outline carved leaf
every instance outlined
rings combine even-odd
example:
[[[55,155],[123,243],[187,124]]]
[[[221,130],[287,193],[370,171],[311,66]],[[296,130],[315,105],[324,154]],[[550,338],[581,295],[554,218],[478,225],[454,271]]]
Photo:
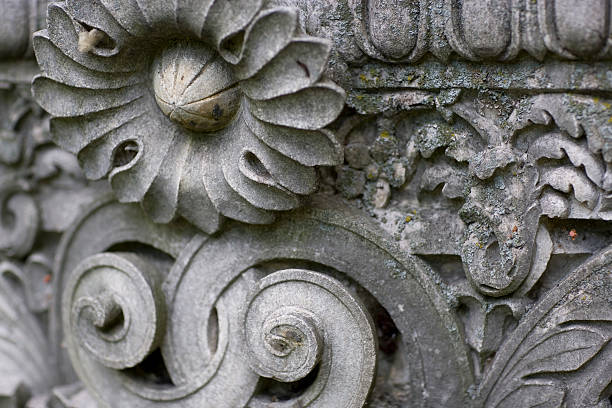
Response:
[[[518,407],[533,408],[560,408],[564,398],[564,394],[563,390],[551,384],[539,384],[524,384],[520,386],[502,400],[496,407],[499,408],[514,408]]]
[[[499,146],[477,153],[470,161],[470,169],[479,179],[484,180],[492,176],[496,169],[505,167],[507,165],[516,161],[516,157],[512,151],[508,146]]]
[[[609,339],[596,331],[583,328],[577,327],[559,331],[539,340],[531,350],[522,357],[521,364],[515,369],[517,376],[525,377],[539,373],[572,371],[580,368],[596,354],[599,352]]]
[[[589,150],[594,154],[601,153],[606,162],[612,161],[612,150],[609,142],[612,137],[612,128],[609,121],[610,117],[609,109],[610,103],[595,97],[567,94],[543,94],[530,99],[529,110],[519,121],[515,124],[517,129],[523,128],[532,123],[547,125],[554,121],[558,128],[577,139],[586,136]]]
[[[572,192],[578,201],[586,204],[589,209],[595,208],[599,195],[599,191],[584,174],[579,169],[568,166],[563,167],[549,168],[543,170],[540,176],[540,185],[548,185],[556,190],[568,193]]]
[[[570,207],[568,201],[564,195],[556,191],[551,190],[547,190],[541,195],[540,200],[540,204],[542,211],[542,215],[546,215],[550,218],[563,218],[568,216],[570,212]]]
[[[524,406],[526,400],[533,407],[547,406],[558,407],[563,400],[564,392],[556,384],[534,384],[530,378],[551,373],[572,372],[580,369],[599,353],[610,339],[610,332],[606,335],[592,329],[580,327],[571,327],[566,329],[559,329],[542,337],[535,339],[535,344],[531,344],[529,340],[523,345],[530,348],[528,352],[517,357],[520,361],[504,376],[511,380],[504,388],[504,396],[496,407],[505,407]]]
[[[543,224],[539,224],[537,230],[534,244],[535,246],[533,257],[529,274],[527,276],[517,291],[517,294],[524,295],[530,291],[540,278],[547,268],[553,249],[553,243],[548,230]]]
[[[585,172],[592,182],[601,187],[605,168],[604,163],[585,147],[561,134],[557,133],[548,134],[538,139],[529,147],[528,153],[536,159],[545,158],[561,159],[566,155],[575,167],[584,166]]]
[[[466,183],[466,177],[463,171],[457,166],[444,161],[428,166],[423,175],[421,181],[421,188],[431,191],[441,184],[443,184],[442,193],[449,198],[458,198],[464,196]]]
[[[568,401],[568,407],[595,406],[605,394],[604,390],[612,380],[612,374],[603,372],[598,362],[605,361],[610,358],[609,342],[612,338],[612,306],[609,290],[612,277],[609,272],[612,261],[612,247],[608,247],[578,268],[559,285],[550,291],[546,297],[533,307],[499,351],[489,371],[481,383],[481,395],[485,407],[538,406],[560,406]],[[565,400],[563,390],[572,396]]]
[[[0,406],[12,406],[23,398],[33,394],[45,392],[49,387],[54,377],[46,351],[45,337],[36,320],[26,306],[25,296],[20,296],[21,273],[16,266],[8,263],[0,263]]]

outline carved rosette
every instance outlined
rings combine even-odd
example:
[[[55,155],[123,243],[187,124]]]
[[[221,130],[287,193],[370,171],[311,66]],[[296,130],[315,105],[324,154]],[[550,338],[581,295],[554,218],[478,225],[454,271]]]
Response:
[[[35,34],[34,49],[44,74],[34,80],[33,93],[40,104],[55,117],[51,125],[52,136],[60,146],[77,155],[88,179],[107,177],[120,202],[139,202],[155,222],[167,223],[179,214],[208,233],[218,229],[223,215],[243,222],[259,224],[273,222],[276,212],[299,207],[302,197],[314,192],[317,180],[314,166],[337,164],[342,158],[342,151],[334,135],[323,128],[337,118],[343,107],[345,94],[342,89],[322,77],[330,49],[328,41],[304,35],[299,27],[296,10],[288,8],[264,8],[261,1],[126,1],[68,1],[50,4],[48,14],[48,29]]]

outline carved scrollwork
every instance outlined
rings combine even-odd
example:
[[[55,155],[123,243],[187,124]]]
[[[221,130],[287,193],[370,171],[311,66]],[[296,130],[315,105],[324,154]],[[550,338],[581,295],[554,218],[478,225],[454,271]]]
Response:
[[[317,379],[299,399],[300,406],[325,407],[340,405],[348,407],[362,407],[370,389],[374,376],[376,361],[376,337],[374,324],[366,308],[359,299],[350,294],[339,282],[324,275],[310,271],[293,269],[274,272],[257,282],[257,291],[248,303],[244,320],[245,344],[248,348],[252,368],[261,376],[285,382],[294,382],[304,378],[320,364]],[[257,399],[250,404],[254,407],[270,406]]]
[[[344,90],[322,77],[330,49],[329,41],[304,35],[299,27],[296,10],[282,7],[264,8],[261,1],[215,2],[178,1],[176,8],[161,0],[149,3],[109,1],[69,1],[50,4],[47,28],[34,36],[34,48],[44,74],[33,81],[33,92],[39,103],[54,116],[51,126],[53,138],[63,148],[78,155],[87,177],[97,179],[107,176],[120,202],[140,202],[156,222],[167,223],[179,214],[208,233],[219,229],[222,215],[249,223],[268,223],[274,220],[276,212],[299,207],[302,196],[312,193],[317,186],[314,166],[336,164],[342,152],[334,134],[322,128],[335,120],[344,106]]]
[[[159,345],[165,328],[165,306],[160,284],[161,276],[152,265],[132,254],[110,253],[102,253],[85,259],[74,271],[65,290],[64,313],[65,331],[71,333],[78,338],[80,346],[84,348],[106,367],[117,369],[129,368],[134,366]]]
[[[33,246],[40,225],[40,214],[37,203],[34,199],[28,192],[24,185],[12,181],[0,179],[0,251],[4,251],[8,256],[17,257],[21,257],[29,253]]]
[[[95,207],[71,234],[58,271],[59,283],[70,273],[69,282],[61,286],[65,299],[65,336],[72,364],[93,395],[107,407],[125,403],[133,407],[146,407],[153,403],[166,406],[262,407],[294,405],[318,407],[340,406],[361,407],[367,401],[393,400],[395,404],[415,403],[419,406],[444,404],[453,399],[463,400],[472,381],[461,337],[444,295],[433,282],[427,268],[416,259],[403,257],[391,247],[385,247],[376,230],[345,222],[347,215],[333,208],[314,209],[280,219],[274,226],[247,227],[234,222],[219,236],[207,237],[198,234],[168,235],[174,228],[156,225],[145,219],[134,206],[109,203]],[[147,318],[140,321],[164,331],[162,340],[131,351],[128,364],[108,364],[99,354],[112,355],[108,340],[115,341],[128,319],[131,302],[148,293],[149,289],[129,290],[131,283],[119,284],[129,276],[144,284],[141,275],[153,269],[142,266],[122,278],[116,264],[129,271],[135,262],[121,253],[131,246],[137,255],[158,265],[168,317],[165,330]],[[108,225],[105,243],[95,245],[107,253],[78,262],[79,253],[90,253],[95,247],[84,248],[74,240],[110,215],[135,224],[131,234]],[[387,394],[390,381],[400,381],[405,393],[391,397]],[[170,259],[133,243],[146,241],[170,255]],[[82,342],[84,329],[97,337],[95,344]],[[345,246],[330,251],[330,242],[347,242]],[[138,308],[138,315],[154,313],[155,308]],[[354,247],[360,248],[360,259],[355,258]],[[141,237],[138,230],[149,230],[149,234]],[[393,380],[387,377],[389,369],[395,373]],[[112,345],[125,352],[120,342]],[[159,246],[161,233],[167,239]],[[139,336],[141,342],[153,337]],[[378,298],[383,289],[387,295]]]
[[[501,407],[530,406],[611,408],[612,399],[611,232],[612,212],[612,24],[611,0],[0,0],[0,251],[0,406],[14,408],[166,407],[170,408]]]
[[[45,336],[34,316],[30,313],[23,294],[23,284],[24,274],[18,267],[7,262],[0,262],[0,404],[10,407],[17,406],[23,406],[31,397],[45,392],[53,383],[53,368],[47,356],[48,348]]]

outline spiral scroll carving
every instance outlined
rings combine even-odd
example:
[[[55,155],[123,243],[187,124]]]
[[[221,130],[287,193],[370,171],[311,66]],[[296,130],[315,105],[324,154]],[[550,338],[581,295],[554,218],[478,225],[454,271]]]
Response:
[[[293,269],[275,272],[259,280],[255,293],[249,302],[244,321],[245,336],[252,368],[261,376],[291,383],[304,378],[320,363],[320,369],[316,380],[298,401],[302,406],[327,407],[343,402],[345,407],[362,407],[365,401],[375,374],[376,356],[376,339],[374,324],[366,308],[358,298],[351,295],[338,281],[320,273],[304,270]],[[258,400],[254,406],[265,406]]]
[[[27,193],[22,186],[12,182],[7,182],[0,189],[0,251],[6,251],[9,256],[14,256],[19,257],[25,255],[32,249],[39,227],[39,211],[34,198]],[[6,180],[0,180],[4,183]]]
[[[342,223],[347,217],[333,208],[295,214],[271,226],[248,227],[234,222],[219,236],[204,236],[196,233],[170,234],[177,226],[156,226],[134,207],[108,202],[91,211],[67,237],[58,282],[70,273],[64,292],[64,336],[73,366],[93,396],[105,407],[209,407],[219,408],[254,407],[359,407],[386,403],[398,406],[439,406],[464,398],[471,381],[460,333],[441,296],[428,282],[428,271],[417,259],[399,257],[392,248],[384,249],[373,231]],[[83,247],[76,238],[103,226],[105,241],[94,246],[122,250],[95,255],[96,248]],[[125,224],[139,226],[126,233],[121,223],[100,224],[111,215]],[[404,393],[389,396],[389,388],[400,384]],[[95,252],[83,261],[75,262],[79,254]],[[131,334],[140,333],[138,345],[130,343]],[[330,253],[331,242],[346,242]],[[359,257],[355,257],[354,247],[360,248]],[[133,248],[133,253],[125,254],[124,248]],[[377,297],[382,289],[387,295]]]
[[[158,345],[164,328],[165,314],[163,299],[160,288],[159,274],[152,265],[132,254],[123,254],[103,253],[87,258],[77,267],[65,292],[64,319],[69,331],[77,336],[81,346],[106,367],[120,369],[132,367],[142,361],[147,354]]]

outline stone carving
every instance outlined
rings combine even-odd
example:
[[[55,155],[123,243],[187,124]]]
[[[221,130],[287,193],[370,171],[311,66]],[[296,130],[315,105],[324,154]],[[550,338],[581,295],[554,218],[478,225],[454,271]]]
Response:
[[[252,369],[261,376],[284,382],[293,382],[303,379],[320,364],[318,375],[308,392],[299,397],[299,405],[325,407],[341,403],[350,407],[361,407],[366,399],[374,376],[376,361],[376,337],[374,323],[368,313],[366,307],[337,281],[325,275],[305,270],[289,269],[275,272],[257,282],[257,291],[249,302],[244,320],[245,344],[249,351]],[[341,379],[335,384],[331,383],[334,378]],[[340,322],[339,316],[348,316]]]
[[[402,236],[411,244],[411,234],[434,230],[432,223],[446,222],[450,227],[439,232],[453,235],[440,241],[453,248],[444,249],[445,253],[461,256],[467,278],[475,289],[488,296],[500,297],[518,291],[519,296],[528,294],[544,272],[553,249],[549,231],[540,221],[544,218],[609,219],[610,177],[609,145],[607,132],[608,114],[597,107],[598,99],[564,94],[521,97],[493,103],[498,107],[505,102],[508,114],[493,117],[487,110],[496,109],[487,96],[465,93],[445,108],[450,114],[448,121],[441,115],[416,112],[407,118],[400,113],[393,121],[362,125],[351,134],[347,147],[351,152],[368,147],[364,143],[365,139],[374,139],[364,160],[353,158],[353,153],[347,153],[347,165],[338,178],[338,188],[349,199],[363,194],[363,203],[382,215],[391,195],[390,187],[395,187],[406,200],[418,202],[423,194],[439,191],[438,204],[456,212],[446,219],[438,217],[413,223],[416,229],[406,227],[415,217],[410,212],[404,216]],[[356,194],[349,191],[343,175],[352,171],[363,175],[361,191]],[[588,123],[569,111],[588,108]],[[413,247],[410,251],[419,253],[422,249]],[[398,229],[398,224],[389,227]]]
[[[322,77],[330,47],[327,41],[304,35],[299,28],[296,11],[289,8],[263,8],[260,1],[226,2],[181,2],[171,7],[163,1],[142,5],[135,1],[127,3],[66,1],[49,6],[48,29],[34,35],[34,47],[44,75],[34,80],[33,91],[39,103],[54,116],[51,126],[52,137],[59,145],[78,156],[87,177],[97,179],[107,176],[120,202],[140,202],[155,222],[169,222],[178,213],[208,233],[219,229],[222,215],[249,223],[269,223],[275,219],[274,212],[296,208],[304,195],[312,193],[316,187],[315,165],[332,165],[341,160],[341,149],[334,135],[323,128],[338,116],[344,104],[344,90]]]
[[[65,239],[59,264],[57,293],[63,292],[64,337],[74,369],[104,405],[148,406],[152,401],[169,406],[280,406],[280,401],[306,406],[362,406],[370,394],[374,378],[379,378],[370,398],[402,405],[412,401],[424,405],[444,405],[455,399],[463,399],[472,380],[460,334],[440,289],[428,283],[430,271],[420,260],[402,255],[384,242],[377,231],[346,221],[348,214],[339,209],[311,207],[310,211],[283,218],[272,227],[245,227],[234,222],[215,238],[187,232],[175,235],[176,225],[159,226],[147,221],[138,208],[105,201],[96,204]],[[86,256],[104,247],[126,248],[126,244],[139,249],[129,255],[113,252]],[[102,230],[103,242],[87,243],[78,238]],[[391,381],[401,381],[402,394],[387,395]],[[164,309],[155,300],[166,302],[167,320],[155,312]],[[122,223],[100,225],[111,214]],[[155,295],[159,276],[163,276],[162,296]],[[330,253],[326,250],[332,242],[347,242]],[[143,246],[135,246],[136,241],[166,253],[164,257]],[[390,367],[401,375],[391,380],[385,373]],[[144,301],[151,303],[148,307],[134,307]],[[368,271],[382,267],[376,277]],[[241,255],[228,259],[228,251]],[[353,249],[359,248],[360,258],[354,255]]]
[[[11,58],[19,58],[32,55],[32,34],[45,26],[44,19],[47,6],[47,0],[5,0],[2,5],[3,7],[0,17],[0,38],[2,38],[0,45],[0,60]]]
[[[79,335],[78,339],[83,347],[105,366],[117,369],[133,367],[159,345],[165,323],[165,306],[163,302],[160,285],[161,278],[155,268],[133,254],[122,254],[102,253],[88,258],[81,263],[73,273],[65,291],[71,297],[65,301],[73,307],[65,312],[64,321],[66,325],[70,325],[70,332]]]
[[[25,193],[22,186],[18,184],[10,182],[4,182],[1,187],[0,198],[2,205],[1,211],[4,213],[12,213],[16,215],[12,225],[3,225],[1,229],[2,235],[0,239],[0,248],[6,251],[9,255],[18,256],[22,256],[28,254],[32,248],[39,224],[39,214],[34,201],[30,196]]]
[[[611,276],[610,271],[611,251],[609,247],[593,257],[548,294],[537,306],[532,309],[500,350],[488,374],[481,384],[481,396],[486,407],[510,407],[519,404],[533,406],[544,404],[551,406],[572,406],[593,407],[610,406],[609,402],[601,400],[612,379],[609,369],[611,348],[609,344],[612,334],[610,329],[611,313],[610,290]]]
[[[70,0],[49,2],[46,30],[42,19],[47,1],[4,1],[0,20],[19,25],[0,38],[0,405],[13,408],[176,407],[509,407],[514,406],[611,407],[611,337],[612,149],[610,49],[610,5],[608,1],[454,0],[180,0],[166,1]]]
[[[47,349],[46,338],[24,301],[25,296],[19,294],[19,289],[23,290],[21,282],[25,277],[22,271],[15,265],[5,262],[0,262],[0,332],[0,384],[0,405],[10,407],[22,407],[31,396],[46,392],[52,384],[53,378],[53,371],[46,353]]]
[[[469,173],[477,179],[459,213],[467,226],[461,251],[468,279],[483,293],[496,296],[507,294],[525,283],[521,291],[527,293],[543,272],[551,250],[545,227],[538,227],[540,217],[607,218],[606,197],[611,191],[604,188],[604,175],[607,164],[603,159],[604,152],[588,141],[596,135],[587,133],[587,140],[580,140],[581,133],[572,135],[576,140],[556,130],[533,134],[521,134],[523,123],[550,124],[550,120],[541,121],[543,113],[542,102],[546,101],[549,110],[559,109],[565,103],[555,96],[543,95],[532,100],[526,99],[527,111],[523,113],[520,108],[511,114],[511,119],[517,118],[518,125],[509,124],[509,132],[476,114],[473,106],[457,104],[451,108],[476,128],[480,127],[482,135],[489,138],[487,147],[481,153],[455,142],[453,154],[467,157]],[[424,184],[434,188],[436,183],[425,179]],[[543,159],[551,159],[546,165],[537,165]],[[544,250],[545,245],[549,253],[537,253],[539,249]],[[429,169],[432,175],[436,174],[435,166]],[[536,263],[544,256],[544,264]],[[563,193],[574,194],[565,198]],[[510,198],[505,190],[512,192]],[[563,158],[570,162],[564,165]]]
[[[6,111],[0,136],[0,167],[3,171],[0,178],[0,209],[3,214],[12,214],[11,220],[4,216],[0,224],[0,249],[4,251],[10,256],[22,257],[31,251],[39,225],[39,211],[34,200],[28,192],[30,188],[24,174],[23,160],[32,155],[33,146],[31,142],[26,145],[17,127],[19,123],[30,111],[32,107],[16,90],[3,95],[9,105]]]
[[[59,234],[66,230],[81,208],[92,199],[92,193],[99,194],[100,189],[86,186],[79,170],[76,158],[53,145],[48,138],[48,118],[31,99],[28,87],[16,82],[0,89],[0,211],[0,405],[10,407],[48,407],[69,407],[72,398],[64,395],[62,390],[53,388],[57,383],[57,371],[48,337],[45,332],[48,309],[52,299],[53,259]],[[61,406],[58,398],[65,402]]]
[[[541,61],[548,52],[563,58],[573,59],[587,57],[609,59],[611,42],[607,34],[610,28],[609,3],[605,0],[597,0],[577,3],[567,0],[536,1],[524,0],[349,0],[349,4],[354,18],[355,37],[360,48],[372,57],[392,61],[416,61],[428,52],[443,60],[447,60],[453,52],[466,59],[475,60],[491,59],[508,60],[515,58],[523,50]]]
[[[30,98],[28,89],[18,84],[0,91],[1,101],[6,108],[1,111],[2,125],[0,132],[0,223],[0,260],[7,260],[25,272],[24,283],[28,306],[36,312],[44,311],[49,302],[50,288],[43,280],[51,271],[52,257],[57,243],[47,239],[51,235],[63,232],[73,220],[80,208],[90,202],[95,189],[85,186],[75,157],[63,151],[51,143],[48,136],[48,118]]]

